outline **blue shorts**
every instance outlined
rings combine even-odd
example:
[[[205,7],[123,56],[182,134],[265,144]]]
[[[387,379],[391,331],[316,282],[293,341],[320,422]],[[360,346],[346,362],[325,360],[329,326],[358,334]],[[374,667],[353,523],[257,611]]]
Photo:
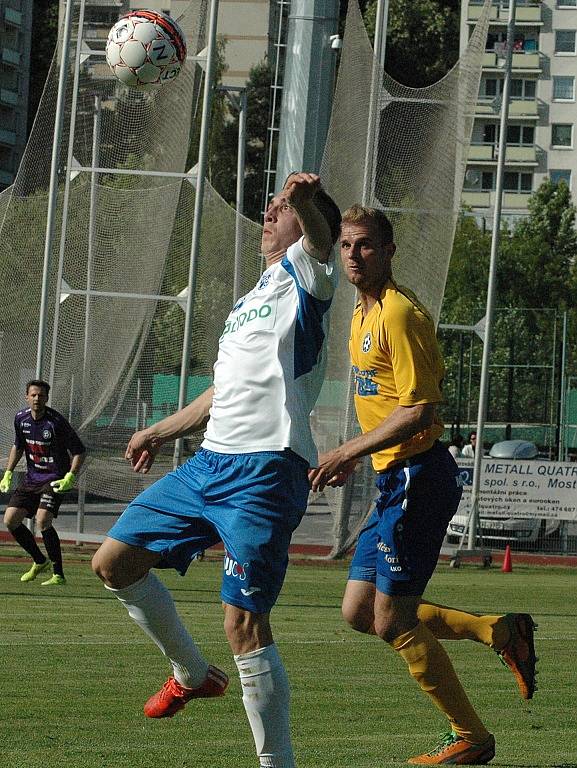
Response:
[[[309,490],[306,462],[291,451],[227,455],[201,449],[194,457],[151,486],[132,501],[107,536],[130,545],[159,553],[163,558],[157,567],[172,568],[184,575],[192,559],[210,546],[222,541],[225,549],[221,597],[224,602],[257,613],[268,613],[275,603],[282,586],[288,563],[288,551],[292,533],[299,524],[306,509]]]
[[[372,513],[360,534],[349,572],[349,579],[372,582],[380,592],[389,595],[421,596],[435,569],[447,526],[457,509],[462,493],[462,487],[457,466],[449,451],[437,441],[431,449],[396,465],[378,475],[376,483],[380,493]]]

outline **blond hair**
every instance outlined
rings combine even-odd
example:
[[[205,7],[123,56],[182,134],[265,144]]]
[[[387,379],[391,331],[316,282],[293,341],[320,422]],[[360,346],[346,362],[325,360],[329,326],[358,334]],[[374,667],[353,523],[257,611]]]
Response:
[[[388,244],[394,242],[393,229],[391,223],[384,212],[380,209],[359,205],[361,204],[354,204],[342,214],[342,225],[349,223],[357,224],[367,222],[371,222],[382,239],[383,244]]]

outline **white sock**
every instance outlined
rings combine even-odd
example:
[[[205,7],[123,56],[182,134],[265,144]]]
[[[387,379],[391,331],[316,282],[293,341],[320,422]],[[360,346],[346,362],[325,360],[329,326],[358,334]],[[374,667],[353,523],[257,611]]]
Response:
[[[289,714],[290,690],[286,672],[275,645],[273,644],[263,648],[234,657],[238,668],[243,692],[243,702],[255,741],[255,745],[261,768],[294,768],[294,759],[290,737]]]
[[[152,639],[172,664],[175,679],[184,687],[193,688],[200,686],[207,676],[208,664],[202,655],[178,616],[171,593],[153,573],[149,572],[144,578],[123,589],[113,589],[105,585],[124,605],[133,621]]]

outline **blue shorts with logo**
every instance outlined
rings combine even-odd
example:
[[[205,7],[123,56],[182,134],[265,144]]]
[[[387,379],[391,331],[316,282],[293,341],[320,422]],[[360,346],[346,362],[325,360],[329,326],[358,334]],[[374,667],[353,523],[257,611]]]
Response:
[[[258,613],[268,613],[275,603],[282,586],[288,563],[288,550],[292,534],[300,522],[306,509],[309,490],[306,462],[291,451],[238,454],[222,454],[201,449],[194,457],[154,484],[134,499],[108,533],[108,537],[158,553],[163,557],[158,567],[175,569],[184,576],[192,559],[207,548],[222,541],[225,549],[221,597],[224,602]]]
[[[436,442],[431,449],[404,461],[378,474],[376,483],[380,493],[372,513],[360,534],[349,572],[349,579],[372,582],[380,592],[389,595],[421,596],[435,569],[447,526],[457,509],[462,493],[462,487],[457,466],[452,456],[441,443]]]

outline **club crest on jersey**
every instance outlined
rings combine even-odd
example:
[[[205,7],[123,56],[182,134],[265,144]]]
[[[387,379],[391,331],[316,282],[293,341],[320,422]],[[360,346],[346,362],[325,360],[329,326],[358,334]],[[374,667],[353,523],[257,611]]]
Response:
[[[42,434],[43,439],[47,440],[51,438],[52,436],[51,430],[45,429]]]
[[[271,277],[270,275],[266,274],[264,274],[261,278],[257,286],[257,290],[262,290],[267,287],[270,281]]]
[[[370,332],[367,332],[367,333],[364,338],[362,344],[362,351],[365,353],[369,352],[371,348],[372,344],[372,336]]]

